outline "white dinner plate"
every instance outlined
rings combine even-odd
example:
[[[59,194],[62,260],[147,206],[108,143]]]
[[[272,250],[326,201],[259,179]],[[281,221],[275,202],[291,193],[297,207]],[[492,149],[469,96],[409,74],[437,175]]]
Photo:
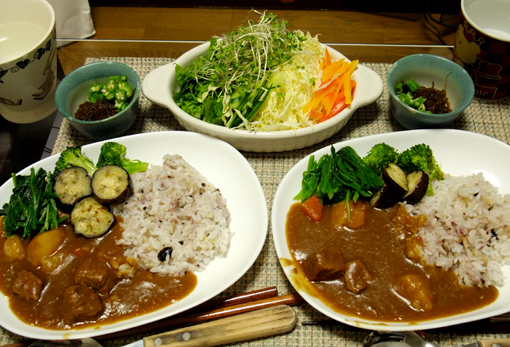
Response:
[[[400,150],[404,150],[416,144],[425,143],[431,147],[444,172],[455,176],[466,175],[482,172],[485,178],[498,187],[500,193],[510,193],[510,146],[490,137],[465,131],[440,129],[442,130],[420,130],[406,131],[370,136],[347,141],[333,145],[337,151],[344,146],[352,146],[362,157],[366,155],[373,145],[384,142]],[[301,189],[302,174],[307,168],[309,157],[305,157],[289,171],[280,184],[276,192],[272,209],[272,230],[276,250],[284,271],[295,288],[311,306],[327,316],[340,322],[365,329],[394,331],[399,330],[417,330],[437,328],[479,320],[510,311],[510,271],[509,266],[502,267],[505,278],[505,285],[499,288],[499,298],[490,305],[474,311],[454,316],[415,323],[400,323],[373,321],[344,315],[334,311],[316,298],[309,295],[301,290],[302,286],[295,285],[291,276],[292,266],[288,266],[281,259],[292,259],[286,240],[286,218],[291,205],[297,201],[292,198],[297,195]],[[316,159],[325,154],[332,153],[329,146],[313,153]]]
[[[179,154],[209,180],[222,194],[226,198],[227,206],[231,214],[231,230],[233,234],[226,256],[216,258],[204,271],[196,273],[198,281],[196,288],[188,296],[173,304],[157,311],[98,328],[90,328],[61,331],[44,329],[28,325],[19,320],[10,310],[8,300],[4,295],[0,296],[0,325],[6,329],[23,336],[39,339],[72,339],[96,336],[116,332],[145,324],[174,315],[191,308],[217,295],[229,287],[245,274],[257,258],[264,244],[267,234],[268,222],[267,203],[259,180],[248,161],[234,148],[221,140],[200,134],[188,132],[170,131],[133,135],[110,140],[126,145],[128,158],[141,160],[154,164],[161,165],[165,154]],[[54,155],[23,170],[19,174],[29,174],[31,167],[37,168],[41,167],[52,172],[59,155]],[[83,146],[82,152],[96,162],[103,142]],[[0,206],[7,202],[12,191],[13,186],[12,179],[0,187]]]

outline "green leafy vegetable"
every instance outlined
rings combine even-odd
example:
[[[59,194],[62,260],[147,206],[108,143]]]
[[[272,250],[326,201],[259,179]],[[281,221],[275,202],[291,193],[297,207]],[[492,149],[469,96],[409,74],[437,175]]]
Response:
[[[33,236],[37,233],[57,228],[59,224],[67,218],[58,219],[58,210],[55,199],[59,196],[52,189],[55,175],[62,170],[74,166],[83,167],[91,177],[99,167],[109,164],[122,166],[129,173],[144,171],[148,168],[148,163],[137,160],[132,160],[125,157],[126,149],[124,145],[114,142],[107,142],[102,146],[97,167],[92,160],[82,153],[80,146],[67,148],[59,156],[53,172],[47,172],[41,168],[36,172],[32,167],[30,175],[12,175],[14,188],[9,201],[0,210],[0,215],[4,215],[3,224],[8,236],[17,233],[24,238]]]
[[[12,175],[14,186],[9,202],[5,204],[0,211],[0,215],[4,215],[3,224],[8,236],[18,233],[22,238],[31,237],[38,233],[56,228],[60,222],[64,221],[67,217],[58,220],[58,210],[54,199],[56,196],[52,191],[53,179],[53,175],[41,168],[36,172],[32,167],[30,175]]]
[[[107,142],[102,145],[100,153],[97,164],[98,169],[99,168],[105,165],[117,165],[122,167],[130,174],[137,172],[142,172],[147,170],[148,166],[148,162],[143,162],[139,160],[132,160],[125,157],[127,150],[125,146],[119,143],[115,142]]]
[[[81,146],[77,146],[75,147],[68,147],[61,153],[57,162],[55,165],[54,174],[55,174],[66,168],[76,166],[81,167],[87,170],[88,174],[92,177],[93,173],[98,169],[91,159],[84,155],[81,150]]]
[[[304,201],[314,195],[318,197],[326,204],[334,203],[352,199],[356,202],[359,197],[369,198],[374,192],[382,187],[383,181],[363,160],[352,147],[348,146],[341,148],[337,153],[332,145],[331,150],[331,154],[322,156],[317,163],[313,155],[310,157],[307,170],[303,173],[302,188],[300,192],[294,199]]]
[[[240,127],[247,124],[254,116],[264,103],[270,90],[278,86],[281,79],[275,71],[280,66],[288,62],[294,54],[302,49],[302,41],[306,41],[306,36],[299,33],[287,30],[288,23],[272,14],[262,14],[258,23],[249,22],[247,26],[242,26],[236,31],[228,33],[220,38],[214,38],[210,40],[210,45],[205,55],[193,61],[191,65],[185,68],[176,65],[176,75],[180,90],[173,96],[178,106],[190,115],[213,124],[224,125],[230,128]]]

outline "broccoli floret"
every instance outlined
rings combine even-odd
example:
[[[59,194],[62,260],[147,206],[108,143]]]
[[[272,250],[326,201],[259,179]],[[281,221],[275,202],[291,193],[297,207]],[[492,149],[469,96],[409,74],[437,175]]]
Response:
[[[380,143],[373,146],[369,152],[363,159],[363,160],[377,175],[381,176],[384,168],[390,163],[395,163],[397,158],[398,154],[395,148],[384,143]]]
[[[428,174],[430,179],[426,195],[433,195],[432,180],[444,180],[444,174],[436,160],[430,147],[425,144],[418,144],[410,148],[399,154],[396,164],[400,166],[407,173],[419,170],[422,170]]]
[[[97,169],[92,160],[86,156],[81,152],[81,145],[76,147],[68,147],[61,153],[59,158],[55,166],[54,174],[56,174],[64,169],[75,166],[85,168],[91,177]]]
[[[436,160],[430,147],[425,144],[417,144],[399,154],[397,160],[396,164],[400,166],[405,172],[411,172],[419,170],[423,170],[428,174],[430,179],[435,180],[444,180],[444,174]]]
[[[119,143],[115,142],[107,142],[102,145],[100,153],[97,164],[98,169],[99,168],[105,165],[117,165],[122,167],[130,174],[137,172],[141,172],[146,171],[148,167],[148,163],[137,160],[132,160],[125,157],[127,151],[125,146]]]

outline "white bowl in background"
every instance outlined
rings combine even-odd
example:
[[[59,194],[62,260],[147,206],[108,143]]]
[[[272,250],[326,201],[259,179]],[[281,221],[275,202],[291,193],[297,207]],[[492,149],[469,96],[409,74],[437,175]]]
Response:
[[[232,129],[217,125],[207,123],[190,115],[179,108],[173,99],[173,94],[178,91],[179,86],[175,76],[175,65],[177,64],[183,67],[189,66],[194,59],[204,54],[209,46],[208,42],[185,53],[174,62],[157,68],[149,73],[142,83],[142,92],[149,100],[158,105],[169,109],[184,128],[188,130],[209,135],[220,139],[230,144],[239,150],[254,152],[280,152],[298,149],[310,146],[323,141],[338,132],[348,121],[356,110],[361,107],[373,103],[381,96],[383,89],[383,82],[381,77],[374,71],[360,64],[351,76],[357,82],[351,105],[333,117],[315,126],[292,130],[265,132],[260,131],[256,132],[246,130]],[[349,61],[345,56],[328,46],[332,60],[343,58]]]

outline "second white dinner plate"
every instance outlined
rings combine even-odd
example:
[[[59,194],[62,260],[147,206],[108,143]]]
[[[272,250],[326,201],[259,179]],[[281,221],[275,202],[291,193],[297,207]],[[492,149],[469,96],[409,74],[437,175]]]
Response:
[[[465,131],[441,129],[442,130],[420,130],[406,131],[376,135],[341,142],[333,145],[337,151],[344,146],[352,146],[361,157],[365,156],[373,145],[384,142],[400,151],[404,150],[416,144],[424,143],[430,146],[443,171],[448,174],[456,176],[465,175],[482,172],[485,178],[498,187],[500,193],[510,193],[510,146],[490,137]],[[285,259],[292,259],[287,243],[286,234],[286,221],[290,206],[298,201],[293,199],[301,189],[302,175],[307,168],[309,157],[305,157],[289,171],[280,184],[275,195],[272,210],[272,231],[276,250],[285,273],[294,287],[310,305],[325,315],[340,322],[365,329],[394,331],[432,329],[479,320],[507,312],[510,308],[510,266],[503,266],[503,272],[506,278],[504,287],[499,287],[499,298],[490,305],[474,311],[454,316],[426,321],[403,323],[372,321],[342,314],[333,310],[318,299],[309,295],[299,283],[294,283],[291,273],[294,269]],[[318,160],[322,155],[331,153],[331,147],[327,146],[311,154]]]

